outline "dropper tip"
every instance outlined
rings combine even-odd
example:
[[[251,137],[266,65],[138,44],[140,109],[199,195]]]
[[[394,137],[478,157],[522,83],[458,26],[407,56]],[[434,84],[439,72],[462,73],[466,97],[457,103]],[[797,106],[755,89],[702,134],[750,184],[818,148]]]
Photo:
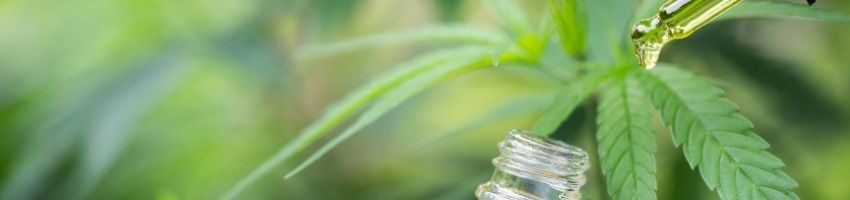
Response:
[[[637,59],[639,65],[648,70],[653,68],[657,63],[661,50],[665,44],[672,38],[669,36],[668,27],[660,25],[660,18],[657,14],[655,17],[643,20],[636,24],[631,36],[633,42],[635,46],[635,51]]]

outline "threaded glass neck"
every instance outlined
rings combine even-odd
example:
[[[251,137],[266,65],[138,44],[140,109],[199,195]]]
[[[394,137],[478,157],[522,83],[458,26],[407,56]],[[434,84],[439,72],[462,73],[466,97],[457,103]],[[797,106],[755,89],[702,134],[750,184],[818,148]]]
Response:
[[[479,199],[531,200],[544,199],[576,199],[580,198],[579,188],[587,181],[584,173],[589,167],[587,153],[581,149],[562,142],[534,135],[529,132],[520,130],[511,130],[504,141],[499,144],[500,156],[492,160],[496,169],[491,181],[480,186],[476,192]]]

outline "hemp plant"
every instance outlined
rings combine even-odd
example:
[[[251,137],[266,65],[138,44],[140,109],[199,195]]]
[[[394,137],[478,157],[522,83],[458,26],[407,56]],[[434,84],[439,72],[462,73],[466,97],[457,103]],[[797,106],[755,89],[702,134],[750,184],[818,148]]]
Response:
[[[486,0],[481,3],[491,8],[505,27],[503,32],[486,30],[468,26],[436,26],[407,31],[374,35],[343,42],[306,47],[297,54],[300,59],[315,59],[382,45],[438,41],[452,43],[453,47],[419,55],[404,62],[340,100],[275,154],[226,193],[222,199],[231,199],[272,170],[315,143],[347,120],[353,118],[353,123],[346,127],[287,174],[287,178],[297,174],[335,147],[409,98],[439,82],[479,70],[507,64],[518,64],[543,73],[563,84],[536,123],[530,128],[533,133],[550,136],[583,101],[597,101],[596,132],[601,171],[605,175],[608,194],[614,199],[656,199],[656,141],[651,116],[657,111],[672,134],[673,143],[682,151],[691,168],[697,170],[707,186],[725,200],[744,199],[799,199],[793,190],[798,186],[794,179],[781,170],[785,166],[780,159],[769,152],[769,144],[753,131],[753,124],[739,113],[739,108],[724,96],[724,91],[703,78],[672,63],[661,63],[651,71],[638,66],[628,34],[637,20],[652,16],[663,2],[659,0],[550,0],[545,19],[531,20],[518,7],[516,0]],[[714,21],[759,17],[789,17],[828,21],[850,21],[850,17],[833,12],[796,4],[763,0],[746,0]]]

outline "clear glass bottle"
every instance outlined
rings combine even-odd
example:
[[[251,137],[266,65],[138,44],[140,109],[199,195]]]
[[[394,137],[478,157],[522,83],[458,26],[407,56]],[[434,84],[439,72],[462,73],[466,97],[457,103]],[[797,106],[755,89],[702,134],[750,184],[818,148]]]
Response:
[[[479,200],[541,200],[548,199],[577,200],[581,198],[580,189],[586,181],[584,173],[589,168],[588,155],[584,150],[562,142],[534,135],[529,132],[520,130],[511,130],[504,141],[499,143],[500,155],[492,161],[496,168],[490,181],[479,186],[475,193]]]

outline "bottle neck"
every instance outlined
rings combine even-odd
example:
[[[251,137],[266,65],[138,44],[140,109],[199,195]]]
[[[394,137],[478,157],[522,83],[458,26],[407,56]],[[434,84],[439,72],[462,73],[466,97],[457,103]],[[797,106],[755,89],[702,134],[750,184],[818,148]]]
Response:
[[[500,155],[492,161],[496,168],[490,182],[480,186],[477,192],[480,199],[570,199],[580,196],[579,190],[586,180],[584,173],[589,167],[587,153],[580,149],[562,142],[537,136],[525,131],[515,130],[509,133],[505,141],[499,143]],[[491,195],[492,198],[483,198]]]

